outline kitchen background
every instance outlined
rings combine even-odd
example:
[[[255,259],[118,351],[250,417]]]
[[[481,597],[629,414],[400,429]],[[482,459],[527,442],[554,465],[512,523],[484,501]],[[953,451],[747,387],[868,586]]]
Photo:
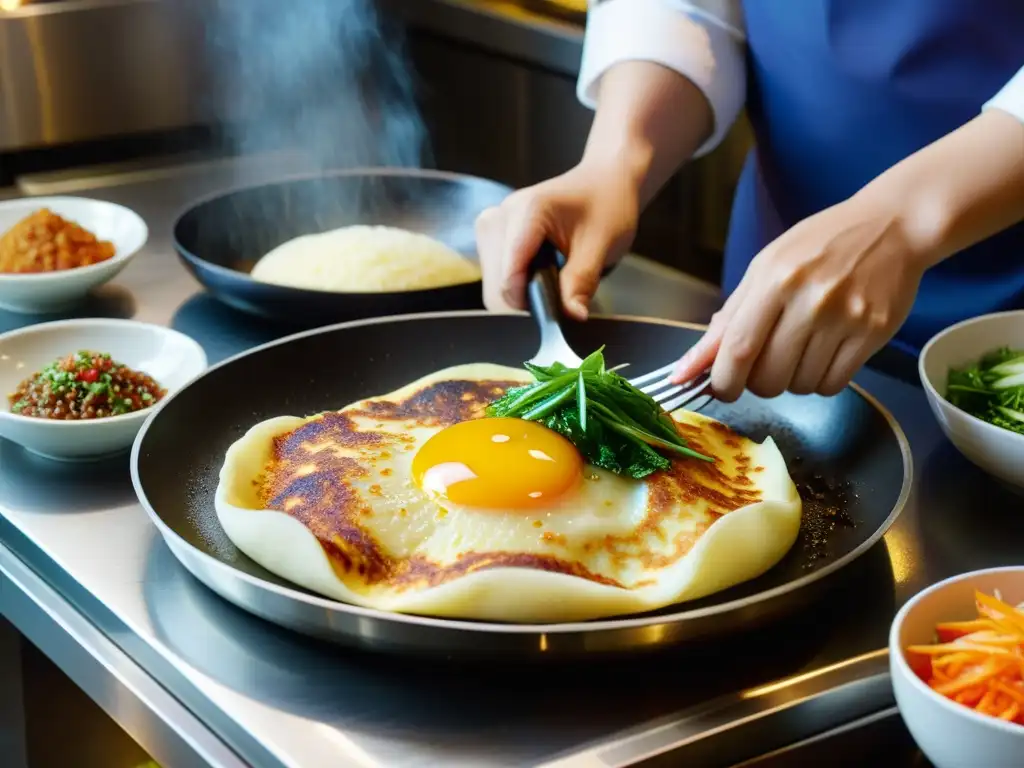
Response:
[[[267,0],[0,0],[0,186],[19,185],[23,191],[44,192],[48,180],[68,180],[85,167],[110,164],[122,173],[126,161],[145,167],[191,162],[215,154],[289,149],[315,152],[321,165],[422,164],[489,177],[519,188],[564,171],[579,159],[592,114],[576,102],[574,90],[585,20],[580,0],[377,0],[297,0],[292,4]],[[718,150],[679,173],[644,214],[635,251],[716,283],[731,196],[750,138],[742,120]],[[414,150],[421,137],[429,150],[421,156]]]
[[[126,173],[173,177],[182,167],[236,154],[293,154],[304,157],[295,167],[420,164],[492,178],[520,188],[567,170],[580,158],[592,115],[575,100],[575,86],[585,19],[581,2],[546,0],[171,0],[0,0],[0,195],[73,192],[77,178],[95,188],[104,173],[123,181]],[[731,196],[750,137],[742,119],[718,151],[682,170],[644,213],[635,251],[712,283],[717,282]],[[0,754],[4,754],[4,728],[24,729],[32,768],[71,765],[81,768],[141,765],[148,757],[42,654],[23,642],[21,711],[0,712]],[[53,722],[61,722],[62,738],[54,739]]]

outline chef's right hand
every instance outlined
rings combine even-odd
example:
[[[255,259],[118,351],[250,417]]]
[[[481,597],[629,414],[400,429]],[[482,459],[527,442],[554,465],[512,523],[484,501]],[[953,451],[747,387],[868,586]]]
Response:
[[[574,319],[585,320],[604,267],[620,259],[632,244],[639,214],[639,192],[629,175],[612,168],[582,164],[560,176],[513,193],[499,206],[487,209],[478,218],[476,224],[477,245],[482,267],[485,305],[492,311],[524,308],[527,265],[547,238],[568,258],[559,276],[564,309]]]

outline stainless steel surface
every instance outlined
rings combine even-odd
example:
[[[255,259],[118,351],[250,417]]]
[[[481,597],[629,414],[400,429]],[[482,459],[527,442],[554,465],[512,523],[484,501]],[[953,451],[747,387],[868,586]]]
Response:
[[[744,691],[742,695],[721,697],[638,732],[565,759],[546,763],[542,768],[575,768],[579,766],[624,766],[661,756],[679,756],[684,749],[687,763],[698,765],[727,765],[750,754],[749,744],[756,743],[760,750],[769,751],[892,705],[894,698],[888,672],[887,651],[880,650],[795,677]]]
[[[0,115],[0,151],[61,144],[238,119],[246,116],[225,89],[235,76],[222,61],[214,70],[204,48],[207,27],[218,2],[241,2],[245,0],[63,0],[59,2],[32,3],[0,11],[0,93],[4,97]],[[460,39],[573,76],[580,61],[582,28],[556,21],[502,0],[390,0],[390,9],[421,30]]]
[[[744,762],[730,768],[803,768],[810,766],[827,765],[831,768],[862,768],[866,766],[884,766],[888,768],[932,768],[932,764],[917,746],[902,720],[897,708],[893,706]]]
[[[194,50],[203,37],[201,20],[193,15],[195,3],[190,0],[66,0],[62,2],[31,4],[16,10],[0,11],[0,151],[69,143],[137,132],[162,130],[206,122],[217,115],[207,110],[210,80]]]
[[[250,617],[213,595],[180,567],[135,499],[124,458],[80,470],[35,460],[7,442],[0,444],[0,541],[41,579],[20,578],[17,588],[0,575],[3,605],[34,603],[46,586],[245,761],[256,766],[481,766],[536,765],[560,759],[565,767],[610,765],[592,752],[624,742],[638,750],[667,723],[688,719],[693,707],[723,693],[739,704],[766,685],[885,647],[887,628],[898,605],[922,587],[957,571],[1018,562],[1024,528],[1017,501],[968,464],[944,441],[919,388],[868,370],[858,380],[893,412],[907,433],[918,469],[907,508],[883,541],[861,558],[852,587],[829,596],[820,612],[730,651],[716,661],[680,652],[641,664],[602,664],[600,668],[464,669],[456,664],[400,662],[323,646]],[[168,229],[173,214],[189,200],[219,188],[301,170],[299,160],[276,158],[208,169],[194,168],[156,176],[55,182],[33,179],[34,191],[57,192],[63,183],[81,193],[129,204],[148,220],[153,234],[147,249],[88,307],[93,314],[115,314],[174,325],[200,341],[213,362],[274,337],[275,331],[203,297],[172,254]],[[648,261],[629,258],[601,290],[605,310],[704,321],[714,306],[713,290]],[[689,738],[684,745],[657,737],[677,765],[700,748],[701,739]],[[124,709],[157,722],[160,711],[129,699]],[[644,755],[630,746],[616,758],[619,765],[638,762]],[[26,318],[0,313],[0,330],[24,323]],[[63,643],[79,642],[53,622],[48,631]],[[738,740],[753,755],[763,751],[753,736]],[[64,657],[71,675],[86,658]]]
[[[4,547],[0,547],[0,574],[9,586],[0,596],[0,613],[62,669],[130,735],[145,745],[150,754],[165,765],[204,765],[227,768],[244,768],[246,764],[235,755],[191,713],[165,691],[153,677],[137,665],[105,635]]]

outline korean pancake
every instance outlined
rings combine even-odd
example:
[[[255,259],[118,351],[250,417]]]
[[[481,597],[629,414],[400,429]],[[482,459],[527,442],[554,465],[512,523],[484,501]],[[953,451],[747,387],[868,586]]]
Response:
[[[227,535],[241,551],[268,570],[315,593],[360,606],[443,617],[530,623],[566,622],[642,612],[709,595],[758,576],[778,562],[794,544],[800,527],[801,501],[781,454],[770,437],[758,445],[709,417],[683,410],[672,415],[691,448],[716,458],[713,464],[685,457],[673,458],[671,467],[638,481],[587,465],[571,443],[543,426],[517,419],[485,419],[484,408],[510,388],[533,380],[525,370],[489,364],[468,364],[432,373],[394,392],[310,417],[281,416],[255,425],[227,450],[215,498],[217,516]]]

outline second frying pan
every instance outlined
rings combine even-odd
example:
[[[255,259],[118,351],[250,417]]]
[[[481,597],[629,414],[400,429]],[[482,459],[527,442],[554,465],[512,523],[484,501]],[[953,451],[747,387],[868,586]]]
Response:
[[[273,248],[296,237],[356,224],[394,226],[436,238],[468,258],[476,259],[474,223],[478,213],[501,202],[512,189],[493,181],[465,175],[419,169],[377,168],[341,171],[301,177],[219,193],[191,205],[177,220],[172,231],[175,248],[189,271],[216,298],[236,309],[294,326],[309,327],[362,318],[429,311],[482,308],[482,286],[480,281],[437,289],[376,293],[340,293],[300,289],[257,282],[248,275],[255,263]]]

